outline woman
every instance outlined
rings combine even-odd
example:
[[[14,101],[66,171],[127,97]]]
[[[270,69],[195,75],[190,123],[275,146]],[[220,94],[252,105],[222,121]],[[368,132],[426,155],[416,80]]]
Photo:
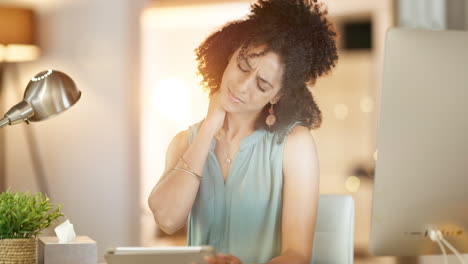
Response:
[[[204,120],[177,134],[172,141],[167,151],[165,172],[149,197],[149,205],[160,228],[171,235],[188,222],[188,245],[212,245],[221,254],[205,259],[206,263],[310,263],[318,203],[319,165],[315,142],[309,130],[320,126],[321,114],[308,87],[314,84],[317,78],[329,72],[337,63],[336,34],[323,6],[315,1],[293,0],[260,0],[251,6],[251,12],[246,19],[231,22],[209,36],[196,50],[199,72],[203,78],[202,84],[209,91],[210,99],[208,112]]]

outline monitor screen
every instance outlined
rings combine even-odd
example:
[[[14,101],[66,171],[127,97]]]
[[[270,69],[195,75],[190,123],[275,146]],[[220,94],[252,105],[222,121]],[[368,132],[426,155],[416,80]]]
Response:
[[[371,219],[370,251],[374,255],[407,256],[442,254],[438,244],[431,240],[428,232],[431,228],[440,230],[446,240],[462,253],[468,253],[468,32],[446,31],[429,31],[405,29],[390,29],[386,36],[384,60],[383,85],[380,95],[380,113],[377,137],[377,155]]]

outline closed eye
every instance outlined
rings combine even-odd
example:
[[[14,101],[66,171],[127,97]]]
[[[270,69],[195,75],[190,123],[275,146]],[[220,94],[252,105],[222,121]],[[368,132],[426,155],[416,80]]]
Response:
[[[259,78],[260,81],[259,81],[257,81],[257,85],[260,91],[261,90],[263,92],[267,91],[266,90],[262,88],[261,89],[260,80],[261,81],[265,81],[263,79]],[[241,64],[237,64],[238,68],[243,72],[249,72],[249,70],[245,70],[239,65]]]
[[[263,92],[267,91],[266,90],[261,88],[260,84],[261,83],[257,82],[257,85],[259,89]]]
[[[240,64],[237,64],[238,68],[243,72],[247,72],[250,70],[246,69],[248,70],[245,70],[240,66]]]

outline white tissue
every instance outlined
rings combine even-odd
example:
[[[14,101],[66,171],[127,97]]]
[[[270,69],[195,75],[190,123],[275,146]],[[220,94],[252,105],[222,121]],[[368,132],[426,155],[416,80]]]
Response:
[[[76,236],[74,229],[73,224],[71,224],[69,220],[66,220],[66,221],[59,225],[54,229],[57,236],[59,240],[59,243],[65,243],[70,242],[75,240]]]

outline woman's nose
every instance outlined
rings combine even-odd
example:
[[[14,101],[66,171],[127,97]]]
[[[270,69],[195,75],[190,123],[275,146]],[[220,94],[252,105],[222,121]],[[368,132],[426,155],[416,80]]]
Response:
[[[244,93],[247,92],[247,91],[252,84],[254,80],[254,74],[251,72],[249,72],[239,77],[236,83],[236,91],[240,93]]]

